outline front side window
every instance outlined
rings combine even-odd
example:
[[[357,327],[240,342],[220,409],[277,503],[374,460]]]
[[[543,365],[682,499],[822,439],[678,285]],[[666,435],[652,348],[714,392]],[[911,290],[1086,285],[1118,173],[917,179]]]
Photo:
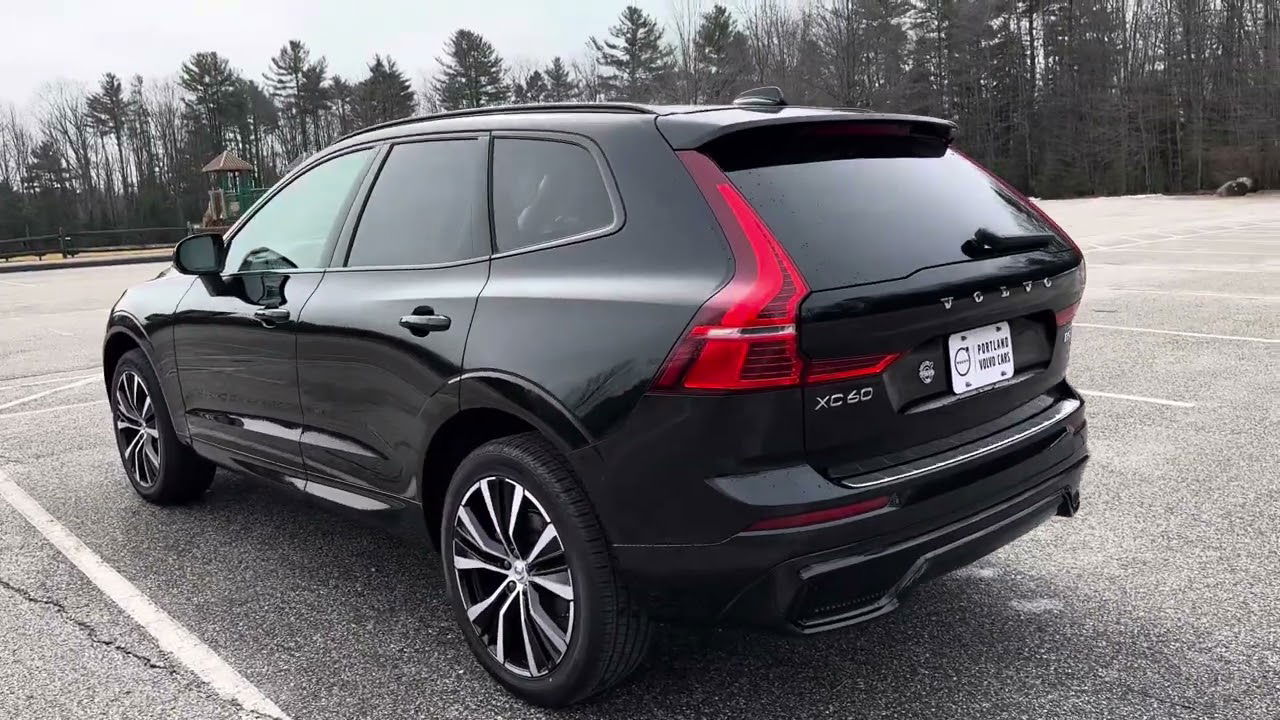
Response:
[[[614,223],[614,211],[600,168],[592,154],[583,146],[565,142],[516,138],[497,138],[494,144],[493,178],[495,238],[498,253],[582,235],[609,228]]]
[[[242,225],[231,238],[224,268],[226,273],[320,268],[326,244],[342,223],[353,194],[374,150],[367,149],[339,156],[309,169],[275,194]]]
[[[470,138],[407,143],[393,146],[379,173],[360,217],[347,264],[352,267],[422,265],[454,262],[488,255],[489,250],[486,190],[487,138]]]

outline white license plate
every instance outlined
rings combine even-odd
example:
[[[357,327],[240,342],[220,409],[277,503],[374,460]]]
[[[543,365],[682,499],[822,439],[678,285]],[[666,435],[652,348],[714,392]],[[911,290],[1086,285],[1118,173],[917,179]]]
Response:
[[[959,395],[1012,377],[1014,370],[1012,344],[1008,322],[1002,322],[952,334],[948,341],[950,371],[953,392]]]

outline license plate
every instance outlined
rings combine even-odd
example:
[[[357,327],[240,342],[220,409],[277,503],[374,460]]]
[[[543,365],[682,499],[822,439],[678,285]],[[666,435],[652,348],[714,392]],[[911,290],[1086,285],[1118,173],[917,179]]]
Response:
[[[1012,377],[1014,370],[1014,364],[1010,332],[1008,323],[1002,322],[950,335],[948,342],[952,388],[955,394],[966,393]]]

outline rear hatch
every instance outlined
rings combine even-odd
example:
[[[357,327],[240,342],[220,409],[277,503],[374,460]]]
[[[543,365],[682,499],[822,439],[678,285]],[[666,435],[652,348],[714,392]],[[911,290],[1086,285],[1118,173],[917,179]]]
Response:
[[[812,291],[799,308],[799,347],[811,368],[855,368],[844,380],[804,386],[804,433],[808,460],[834,480],[917,460],[973,439],[974,430],[1016,423],[1063,389],[1070,316],[1084,289],[1080,253],[1060,229],[1010,187],[949,146],[950,127],[903,121],[864,119],[846,122],[808,122],[757,127],[721,135],[699,148],[727,174],[790,255]]]

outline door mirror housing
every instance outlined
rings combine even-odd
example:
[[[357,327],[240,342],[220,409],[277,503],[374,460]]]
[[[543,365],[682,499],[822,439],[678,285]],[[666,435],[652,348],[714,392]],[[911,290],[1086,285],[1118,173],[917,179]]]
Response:
[[[222,274],[224,259],[224,249],[221,236],[215,233],[203,233],[187,236],[175,246],[173,257],[173,265],[180,273],[200,276]]]

